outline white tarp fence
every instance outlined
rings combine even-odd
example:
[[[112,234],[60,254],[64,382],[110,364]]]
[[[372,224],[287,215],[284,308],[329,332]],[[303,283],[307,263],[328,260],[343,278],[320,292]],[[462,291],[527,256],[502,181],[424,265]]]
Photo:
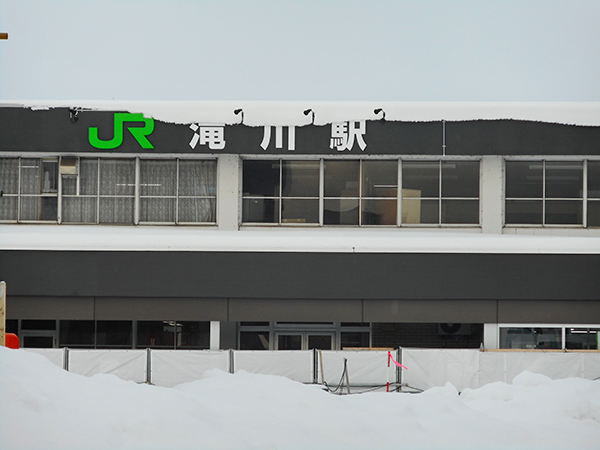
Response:
[[[233,351],[233,371],[243,370],[250,373],[266,374],[283,376],[292,380],[304,383],[312,383],[314,379],[314,353],[312,350],[304,351],[283,351]]]
[[[271,351],[151,350],[93,350],[71,349],[26,349],[45,356],[55,365],[81,375],[113,374],[123,379],[140,383],[147,382],[160,386],[168,387],[198,379],[208,370],[216,369],[231,372],[243,370],[252,373],[277,375],[305,383],[321,382],[321,361],[327,384],[334,386],[339,383],[346,358],[350,386],[380,386],[388,382],[387,351],[322,351],[320,360],[318,351]],[[397,381],[415,388],[426,389],[451,383],[460,391],[469,388],[477,388],[492,382],[512,382],[514,377],[526,370],[531,372],[543,374],[553,379],[576,377],[591,379],[600,379],[600,352],[480,351],[476,349],[400,349],[400,362],[408,368],[399,370],[399,380],[394,367],[389,368],[389,382]],[[392,355],[396,358],[397,352],[393,350]]]
[[[230,369],[230,352],[225,350],[205,351],[165,350],[151,350],[150,355],[151,359],[149,380],[154,384],[158,386],[169,387],[199,379],[206,370],[217,369],[228,372]]]
[[[575,377],[594,379],[600,377],[600,352],[548,352],[526,351],[504,351],[482,352],[478,350],[438,349],[402,349],[403,364],[410,370],[402,371],[401,382],[422,389],[426,389],[436,386],[441,386],[450,381],[460,392],[466,388],[477,388],[489,383],[501,381],[510,384],[515,377],[524,371],[543,374],[553,379]]]
[[[363,385],[368,386],[385,385],[387,381],[396,382],[396,367],[393,363],[388,372],[388,351],[325,351],[317,353],[322,356],[322,365],[326,383],[332,387],[338,384],[342,375],[344,366],[344,359],[347,359],[347,368],[349,380],[351,386],[359,386]],[[322,383],[321,362],[319,358],[317,368],[318,374],[317,381]],[[393,350],[392,355],[396,359],[397,352]],[[347,383],[343,380],[344,385]]]
[[[142,383],[147,381],[147,350],[68,350],[68,371],[86,376],[91,376],[97,374],[113,374],[125,380]]]
[[[26,351],[43,355],[47,358],[54,364],[61,368],[65,368],[65,353],[66,353],[65,349],[58,349],[50,348],[46,349],[42,348],[27,348]]]

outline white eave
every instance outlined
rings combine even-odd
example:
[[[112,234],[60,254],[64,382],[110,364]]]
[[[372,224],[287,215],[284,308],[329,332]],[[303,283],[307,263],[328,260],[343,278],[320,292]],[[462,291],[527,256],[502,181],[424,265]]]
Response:
[[[320,228],[308,229],[246,228],[239,231],[220,231],[215,228],[160,226],[61,225],[15,225],[0,225],[0,250],[102,251],[185,251],[208,252],[295,252],[318,253],[415,253],[534,254],[600,254],[600,237],[493,235],[470,232],[418,231],[398,229],[366,229]]]

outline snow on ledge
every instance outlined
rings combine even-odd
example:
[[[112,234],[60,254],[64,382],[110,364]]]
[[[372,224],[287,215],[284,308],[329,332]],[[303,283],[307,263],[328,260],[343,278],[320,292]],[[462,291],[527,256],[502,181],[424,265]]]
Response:
[[[1,225],[0,230],[0,250],[59,250],[82,251],[195,251],[218,252],[300,252],[323,253],[485,253],[508,254],[600,254],[600,237],[496,235],[481,234],[478,230],[474,232],[457,233],[440,231],[431,232],[396,229],[338,229],[245,229],[238,231],[220,231],[215,228],[160,226],[48,225]]]
[[[374,114],[375,109],[382,108],[388,121],[406,121],[411,122],[488,120],[511,119],[586,126],[600,126],[600,102],[312,102],[308,101],[296,102],[202,101],[178,102],[160,101],[79,101],[20,101],[0,104],[0,106],[25,107],[39,110],[52,108],[65,107],[111,111],[124,111],[143,114],[161,121],[180,124],[201,123],[230,124],[241,123],[241,114],[235,115],[233,110],[242,109],[244,116],[244,124],[250,126],[273,125],[290,125],[301,126],[311,124],[312,113],[304,114],[304,110],[311,109],[314,113],[314,125],[321,125],[352,120],[376,120],[382,118],[382,113]]]

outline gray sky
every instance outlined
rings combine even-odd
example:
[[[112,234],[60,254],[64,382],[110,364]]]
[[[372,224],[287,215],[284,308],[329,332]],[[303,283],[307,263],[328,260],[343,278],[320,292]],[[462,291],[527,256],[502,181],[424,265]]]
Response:
[[[9,40],[0,42],[0,100],[194,100],[439,101],[600,101],[600,0],[460,0],[366,1],[344,0],[264,1],[188,0],[0,0],[0,31],[9,32]]]

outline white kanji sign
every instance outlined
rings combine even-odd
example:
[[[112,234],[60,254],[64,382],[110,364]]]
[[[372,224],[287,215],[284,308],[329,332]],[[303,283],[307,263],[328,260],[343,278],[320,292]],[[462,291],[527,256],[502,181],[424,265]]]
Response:
[[[193,150],[199,142],[200,145],[208,145],[209,149],[214,150],[221,150],[225,148],[226,143],[224,137],[224,126],[220,125],[207,125],[191,124],[190,127],[194,132],[192,139],[189,144]]]
[[[343,151],[346,150],[351,151],[354,145],[355,139],[361,150],[364,151],[367,145],[364,140],[364,136],[366,133],[366,121],[362,121],[351,121],[340,123],[332,123],[330,144],[330,148],[335,148],[339,151]]]
[[[271,137],[271,126],[265,124],[264,129],[263,139],[261,143],[261,148],[266,151],[270,143]],[[283,126],[275,126],[275,146],[278,150],[283,148]],[[288,151],[295,151],[295,126],[288,126]]]

